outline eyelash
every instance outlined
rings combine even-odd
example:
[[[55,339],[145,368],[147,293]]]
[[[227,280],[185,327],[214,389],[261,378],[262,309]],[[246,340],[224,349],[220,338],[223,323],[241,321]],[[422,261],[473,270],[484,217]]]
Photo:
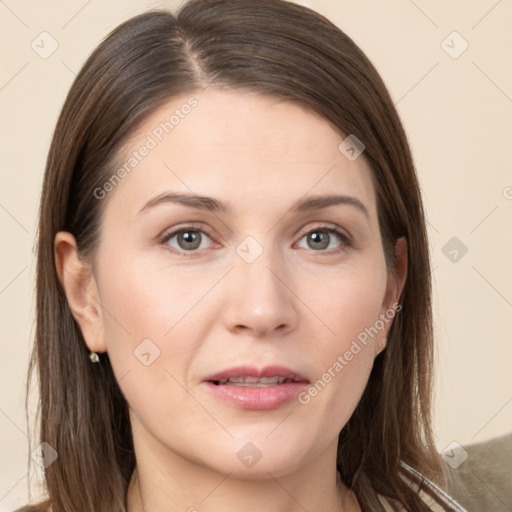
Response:
[[[342,252],[343,250],[352,246],[352,242],[349,236],[338,228],[331,225],[320,225],[306,231],[301,231],[299,241],[307,235],[314,232],[321,232],[338,236],[341,241],[342,247],[340,248],[328,250],[320,250],[316,251],[312,249],[310,250],[324,256],[336,254]],[[191,231],[204,234],[213,241],[212,237],[208,233],[203,226],[194,226],[190,225],[181,227],[165,234],[160,238],[159,243],[164,245],[175,236],[183,232]],[[182,251],[175,249],[170,249],[168,245],[166,249],[171,251],[173,254],[177,254],[186,257],[195,257],[200,256],[200,250]]]

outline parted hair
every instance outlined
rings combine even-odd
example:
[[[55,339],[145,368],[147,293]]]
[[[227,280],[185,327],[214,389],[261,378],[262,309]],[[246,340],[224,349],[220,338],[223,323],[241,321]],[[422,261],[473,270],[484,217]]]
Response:
[[[377,200],[379,225],[389,272],[395,272],[394,242],[402,236],[407,240],[408,276],[400,298],[401,309],[392,322],[386,349],[377,356],[366,388],[356,410],[339,435],[337,467],[342,481],[355,492],[364,512],[383,511],[378,494],[400,502],[408,511],[428,510],[412,488],[401,478],[401,460],[427,477],[442,482],[442,466],[433,441],[431,418],[433,347],[430,262],[425,219],[419,185],[407,138],[394,104],[378,72],[358,46],[342,30],[314,10],[283,0],[189,0],[178,11],[154,10],[133,17],[115,28],[89,56],[69,90],[53,135],[46,164],[39,212],[36,282],[36,328],[27,386],[38,385],[37,443],[47,442],[59,456],[43,470],[47,500],[20,508],[18,512],[116,512],[126,510],[127,487],[136,464],[127,403],[117,383],[107,353],[100,355],[100,364],[91,364],[81,330],[73,317],[55,269],[54,237],[61,229],[75,235],[80,256],[93,261],[101,234],[99,225],[106,201],[99,201],[94,193],[115,171],[122,146],[148,116],[176,95],[198,92],[207,86],[252,91],[290,101],[322,116],[344,137],[352,134],[365,144],[364,156],[370,164]]]

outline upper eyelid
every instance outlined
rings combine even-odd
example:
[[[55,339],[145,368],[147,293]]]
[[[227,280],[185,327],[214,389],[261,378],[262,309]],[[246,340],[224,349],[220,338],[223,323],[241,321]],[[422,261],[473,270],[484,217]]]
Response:
[[[159,238],[167,238],[180,232],[188,230],[195,231],[201,231],[208,235],[211,239],[212,235],[209,233],[209,229],[206,224],[200,223],[196,226],[191,223],[183,225],[182,227],[172,228],[169,230],[165,230]],[[299,234],[305,234],[316,229],[320,230],[323,229],[327,230],[340,231],[344,233],[349,237],[351,237],[350,233],[346,229],[339,226],[333,223],[325,222],[320,222],[320,220],[318,224],[311,227],[306,226],[298,229],[294,234],[295,237]]]
[[[302,234],[306,234],[312,231],[319,230],[323,230],[339,232],[341,234],[346,234],[347,238],[351,238],[350,233],[346,229],[339,226],[333,223],[326,222],[322,223],[320,222],[319,224],[312,227],[310,227],[307,224],[304,228],[300,228],[295,235]]]
[[[212,238],[208,232],[208,228],[205,224],[199,223],[199,225],[193,225],[193,221],[180,227],[175,227],[168,229],[164,230],[164,232],[158,237],[161,241],[169,238],[183,231],[188,231],[186,230],[203,232]]]

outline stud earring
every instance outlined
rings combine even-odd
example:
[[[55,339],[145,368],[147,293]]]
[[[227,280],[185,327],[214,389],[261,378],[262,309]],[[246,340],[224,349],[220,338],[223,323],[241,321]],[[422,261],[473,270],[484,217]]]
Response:
[[[90,360],[94,363],[98,363],[99,361],[99,357],[97,353],[93,351],[91,351],[89,356]]]

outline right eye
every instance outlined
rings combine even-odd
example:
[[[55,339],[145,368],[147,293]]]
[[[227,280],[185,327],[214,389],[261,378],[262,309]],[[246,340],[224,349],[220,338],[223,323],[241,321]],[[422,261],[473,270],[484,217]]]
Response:
[[[192,227],[184,227],[166,234],[161,241],[162,244],[173,247],[179,253],[192,253],[201,249],[205,249],[208,245],[208,240],[212,241],[210,238],[203,230]]]

